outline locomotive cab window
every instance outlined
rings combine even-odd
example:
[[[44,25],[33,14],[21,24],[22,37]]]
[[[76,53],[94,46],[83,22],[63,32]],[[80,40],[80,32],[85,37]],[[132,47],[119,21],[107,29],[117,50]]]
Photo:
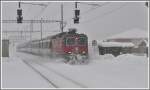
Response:
[[[78,40],[78,44],[80,45],[84,45],[88,42],[87,41],[86,37],[80,37]]]
[[[73,38],[66,38],[66,45],[74,45],[75,43],[75,39]]]

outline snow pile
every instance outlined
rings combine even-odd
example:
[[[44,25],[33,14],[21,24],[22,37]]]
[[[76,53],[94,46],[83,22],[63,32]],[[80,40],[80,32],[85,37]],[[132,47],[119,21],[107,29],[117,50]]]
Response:
[[[139,64],[148,64],[148,60],[147,56],[139,56],[131,54],[124,54],[120,55],[114,59],[118,61],[118,62],[122,62],[120,61],[125,62],[127,62],[125,63],[130,62],[130,64],[136,64],[134,63]]]
[[[127,43],[123,42],[125,43],[115,42],[99,42],[98,44],[99,46],[108,47],[133,47],[135,45],[132,43]]]
[[[111,60],[115,58],[112,54],[104,54],[106,55],[101,55],[100,57],[100,54],[97,58],[97,59],[104,60]]]

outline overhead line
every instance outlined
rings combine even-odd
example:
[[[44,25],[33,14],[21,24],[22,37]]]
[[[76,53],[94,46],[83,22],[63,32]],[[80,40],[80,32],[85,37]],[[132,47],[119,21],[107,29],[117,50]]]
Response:
[[[45,6],[46,7],[48,5],[44,4],[40,4],[30,3],[25,2],[21,2],[19,3],[26,4],[36,5]]]
[[[58,22],[62,22],[59,20],[24,20],[21,22],[26,23],[49,23]],[[1,24],[2,23],[17,23],[17,20],[2,20]]]
[[[95,17],[85,21],[81,22],[82,23],[88,23],[86,22],[90,23],[90,22],[95,20],[99,18],[98,17],[101,18],[115,12],[121,9],[128,4],[126,3],[117,8],[110,10],[112,11],[106,12]],[[100,16],[101,16],[102,17],[100,17]]]
[[[111,2],[107,2],[105,3],[100,5],[94,8],[92,8],[80,14],[83,14],[81,15],[86,14],[94,10],[104,6],[110,3]]]
[[[2,30],[2,33],[13,33],[20,32],[18,33],[23,32],[24,33],[29,32],[30,34],[31,31],[19,30],[21,31],[17,30],[11,30],[13,31],[7,30]],[[59,32],[56,30],[52,30],[54,31],[42,31],[45,32]],[[40,32],[40,30],[35,30],[33,31],[31,32]]]
[[[110,3],[111,2],[106,2],[102,4],[98,4],[97,7],[95,6],[97,8],[93,8],[86,11],[80,14],[83,14],[81,15],[86,14],[96,9],[104,6]],[[65,20],[67,21],[72,19],[74,18],[70,17]],[[85,3],[78,2],[78,3],[85,4]],[[64,27],[67,25],[66,23]]]
[[[106,3],[110,3],[111,2],[107,2],[103,4],[92,4],[81,2],[78,3],[87,5],[100,7],[106,4]]]

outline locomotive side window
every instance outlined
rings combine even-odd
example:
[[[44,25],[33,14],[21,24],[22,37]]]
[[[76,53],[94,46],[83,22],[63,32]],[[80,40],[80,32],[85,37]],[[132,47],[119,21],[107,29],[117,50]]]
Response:
[[[78,44],[80,45],[84,45],[88,42],[87,41],[86,37],[80,37],[78,40]]]
[[[73,38],[67,38],[66,41],[66,45],[74,45],[75,43],[75,39]]]

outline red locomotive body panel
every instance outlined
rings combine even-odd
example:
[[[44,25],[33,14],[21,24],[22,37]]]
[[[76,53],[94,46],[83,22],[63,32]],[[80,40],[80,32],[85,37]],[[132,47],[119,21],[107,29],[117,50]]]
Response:
[[[88,53],[88,49],[87,46],[65,46],[67,47],[63,47],[64,53],[68,54],[70,52],[76,53],[76,49],[78,49],[78,54],[86,53],[87,54]]]
[[[78,42],[78,38],[80,38],[80,35],[70,35],[68,36],[64,36],[66,37],[52,39],[52,46],[54,47],[51,48],[53,52],[57,53],[58,54],[66,54],[73,53],[84,54],[82,53],[87,54],[88,54],[88,46],[86,41],[84,45],[81,45],[77,43]],[[75,39],[75,43],[72,45],[67,45],[67,42],[66,44],[65,39],[68,39],[66,38],[71,38]]]
[[[65,44],[63,45],[63,49],[64,53],[68,54],[68,53],[72,52],[70,53],[77,53],[79,54],[86,53],[87,55],[88,51],[88,47],[87,42],[83,45],[79,45],[81,44],[77,43],[79,38],[81,37],[79,35],[75,35],[71,37],[70,36],[67,38],[71,38],[75,39],[75,43],[73,45],[69,45]],[[83,37],[83,36],[82,35],[82,37]]]

